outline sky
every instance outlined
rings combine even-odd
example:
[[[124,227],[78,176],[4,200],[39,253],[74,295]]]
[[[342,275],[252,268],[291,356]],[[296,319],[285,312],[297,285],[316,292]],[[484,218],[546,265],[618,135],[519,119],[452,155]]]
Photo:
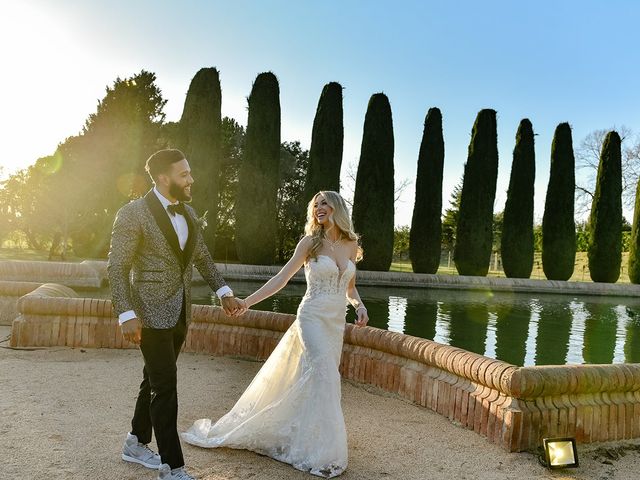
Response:
[[[462,176],[472,127],[477,113],[484,108],[496,109],[498,121],[499,174],[494,211],[504,210],[516,133],[521,118],[531,119],[536,136],[535,220],[541,221],[548,178],[551,143],[555,127],[566,120],[573,128],[574,149],[593,130],[626,127],[635,135],[640,133],[640,97],[638,93],[640,29],[640,2],[626,1],[563,0],[530,2],[492,1],[324,0],[320,1],[166,0],[145,1],[127,0],[0,0],[0,99],[3,154],[0,163],[5,176],[55,151],[57,144],[78,131],[115,79],[132,76],[144,69],[155,73],[166,103],[167,121],[179,120],[189,83],[200,67],[215,67],[221,72],[222,114],[247,125],[247,98],[256,75],[270,70],[279,78],[283,141],[299,140],[304,148],[310,147],[312,124],[323,85],[335,80],[344,87],[344,148],[342,182],[346,186],[349,164],[355,170],[359,158],[365,112],[371,94],[385,92],[392,107],[395,143],[395,185],[409,181],[396,205],[395,225],[410,225],[413,207],[418,153],[427,109],[437,107],[442,111],[445,146],[443,209],[448,206],[451,192]]]

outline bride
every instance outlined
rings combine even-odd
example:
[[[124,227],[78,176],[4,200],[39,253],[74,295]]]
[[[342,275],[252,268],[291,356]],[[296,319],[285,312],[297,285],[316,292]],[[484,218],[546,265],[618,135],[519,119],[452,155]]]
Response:
[[[344,199],[337,192],[321,191],[309,202],[304,237],[298,244],[292,257],[280,272],[245,300],[247,308],[265,299],[284,287],[293,275],[304,265],[307,284],[307,290],[297,310],[297,317],[251,383],[231,410],[214,424],[210,419],[198,419],[182,437],[186,442],[206,448],[225,447],[251,450],[271,457],[314,475],[330,478],[341,474],[347,468],[347,436],[340,402],[341,392],[339,366],[342,349],[347,301],[357,310],[356,326],[365,326],[369,320],[355,285],[355,262],[361,258],[361,252]]]

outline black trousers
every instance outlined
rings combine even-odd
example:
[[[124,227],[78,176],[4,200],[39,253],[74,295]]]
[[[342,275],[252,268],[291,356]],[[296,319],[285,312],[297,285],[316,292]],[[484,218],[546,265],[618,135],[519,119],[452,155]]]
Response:
[[[146,328],[142,329],[140,348],[144,358],[143,378],[136,403],[131,433],[137,436],[139,442],[145,444],[149,443],[154,432],[162,462],[169,464],[172,469],[184,466],[184,460],[177,430],[178,401],[177,396],[177,367],[176,362],[186,336],[185,308],[183,303],[180,319],[175,327],[168,329],[156,329]]]

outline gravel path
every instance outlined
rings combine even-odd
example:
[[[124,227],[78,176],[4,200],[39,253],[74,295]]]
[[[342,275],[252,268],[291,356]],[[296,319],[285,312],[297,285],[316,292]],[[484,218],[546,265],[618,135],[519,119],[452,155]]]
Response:
[[[136,351],[54,348],[23,350],[10,349],[5,339],[0,344],[0,449],[2,453],[1,478],[33,480],[40,479],[156,479],[152,471],[120,460],[120,449],[128,427],[142,368],[141,355]],[[343,381],[343,404],[349,439],[349,467],[341,480],[400,479],[404,480],[523,479],[637,479],[640,475],[640,441],[579,447],[581,469],[552,472],[542,468],[532,454],[509,454],[479,436],[430,411],[374,389]],[[180,429],[186,429],[194,419],[205,416],[218,418],[230,408],[260,367],[260,363],[237,359],[182,353],[179,364]],[[316,478],[273,460],[250,452],[225,449],[207,450],[184,444],[185,459],[193,474],[204,480],[257,479],[287,480]],[[9,327],[0,327],[0,341],[10,334]]]

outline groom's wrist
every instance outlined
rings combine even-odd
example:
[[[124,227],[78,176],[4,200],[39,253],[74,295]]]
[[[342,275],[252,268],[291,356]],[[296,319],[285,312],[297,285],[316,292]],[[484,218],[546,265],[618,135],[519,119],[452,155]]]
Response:
[[[234,297],[233,292],[229,286],[225,285],[216,291],[216,295],[217,295],[219,299],[225,298],[228,296]]]
[[[119,315],[118,321],[119,325],[121,325],[126,322],[133,319],[137,318],[137,315],[136,315],[134,310],[130,310],[124,312]]]

